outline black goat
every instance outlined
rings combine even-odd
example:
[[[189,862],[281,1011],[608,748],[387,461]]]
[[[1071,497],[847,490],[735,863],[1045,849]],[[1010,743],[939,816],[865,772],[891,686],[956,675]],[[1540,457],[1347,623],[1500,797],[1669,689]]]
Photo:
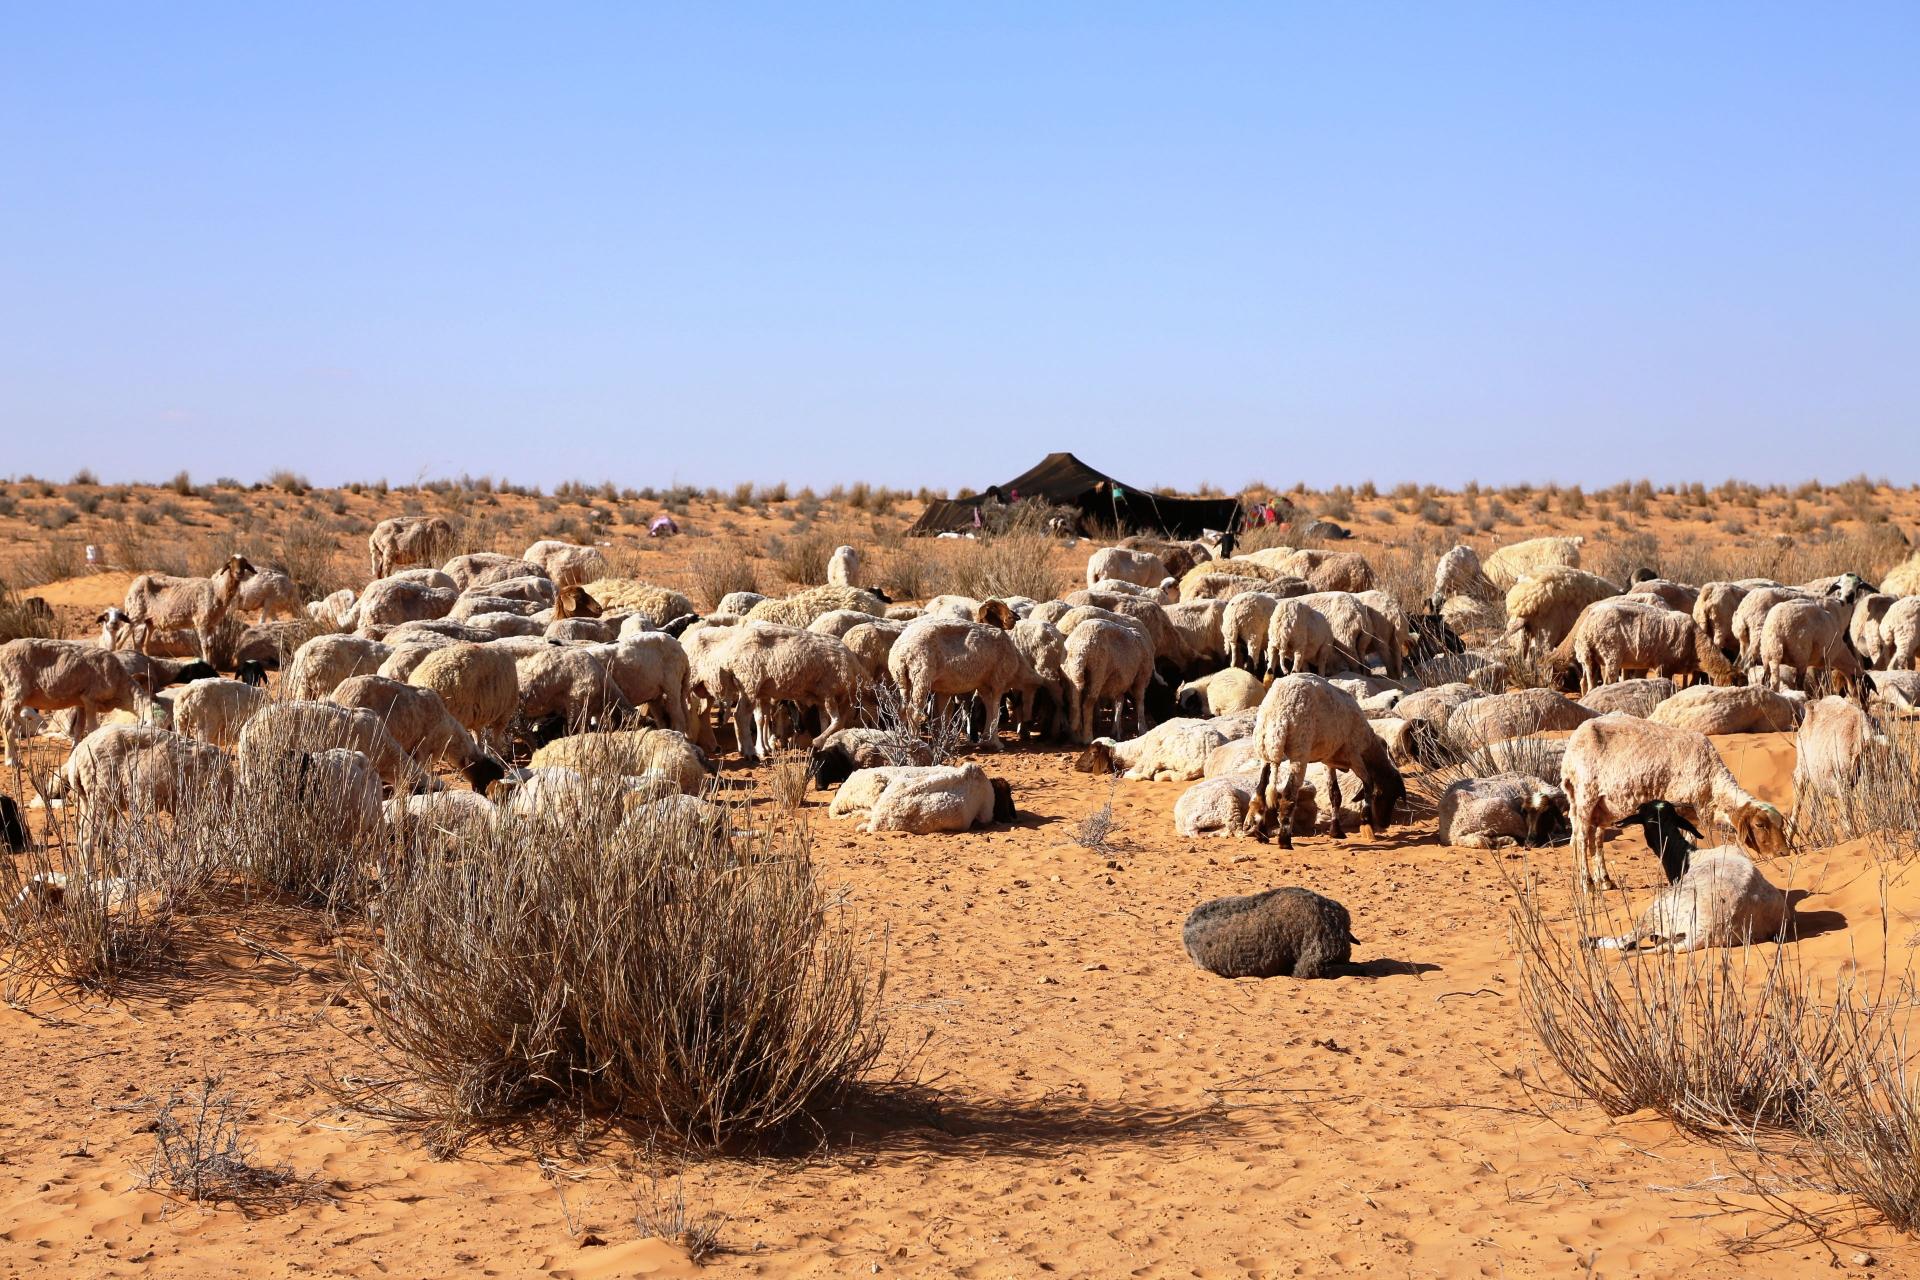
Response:
[[[1685,874],[1697,841],[1705,837],[1669,802],[1659,799],[1643,805],[1623,825],[1640,825],[1648,846],[1659,858],[1669,884],[1678,880]]]

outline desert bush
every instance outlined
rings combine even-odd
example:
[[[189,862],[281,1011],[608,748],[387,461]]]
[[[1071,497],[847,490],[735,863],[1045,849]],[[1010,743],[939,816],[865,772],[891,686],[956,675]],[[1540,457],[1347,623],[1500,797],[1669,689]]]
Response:
[[[895,600],[924,600],[935,594],[934,585],[944,571],[938,550],[927,539],[900,539],[897,544],[887,549],[880,562],[880,576],[883,584]]]
[[[56,630],[53,619],[25,605],[24,601],[4,578],[0,578],[0,643],[22,638],[54,638]]]
[[[143,1185],[197,1204],[231,1203],[246,1211],[289,1207],[327,1198],[318,1181],[295,1172],[291,1166],[258,1164],[256,1147],[242,1135],[246,1111],[217,1076],[207,1076],[194,1094],[171,1093],[155,1110],[151,1126],[156,1148],[143,1178]]]
[[[394,868],[378,902],[386,946],[363,960],[355,979],[401,1083],[359,1096],[360,1106],[437,1125],[450,1141],[478,1126],[548,1108],[610,1119],[702,1145],[774,1137],[856,1085],[875,1062],[886,1039],[877,1008],[885,978],[815,875],[807,829],[797,812],[768,805],[705,824],[644,807],[623,818],[618,802],[585,807],[562,822],[506,821],[487,837],[451,838],[437,856],[411,856]]]
[[[1855,763],[1855,772],[1838,788],[1796,787],[1793,827],[1796,841],[1809,847],[1824,847],[1858,839],[1870,841],[1881,858],[1898,861],[1920,853],[1920,722],[1905,718],[1886,717],[1881,727],[1883,742],[1868,748]]]
[[[833,539],[823,533],[807,532],[782,540],[773,558],[775,566],[785,582],[801,587],[819,585],[825,583],[827,565],[836,544]]]
[[[24,585],[33,586],[79,577],[85,570],[85,560],[82,545],[79,541],[68,538],[52,538],[39,541],[29,553],[15,563],[15,571]]]
[[[687,576],[694,593],[709,611],[717,608],[719,601],[733,592],[758,590],[755,564],[752,560],[738,553],[704,549],[687,558],[686,567]]]
[[[950,566],[948,591],[981,599],[1019,595],[1042,601],[1056,597],[1067,577],[1055,555],[1058,544],[1044,533],[1022,531],[970,542],[958,549]]]

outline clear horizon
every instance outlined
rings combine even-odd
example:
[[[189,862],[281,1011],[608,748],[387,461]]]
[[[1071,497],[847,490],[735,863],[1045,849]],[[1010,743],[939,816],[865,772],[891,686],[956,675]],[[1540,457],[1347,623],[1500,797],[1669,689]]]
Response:
[[[1515,5],[1386,9],[834,8],[383,8],[352,4],[314,10],[17,7],[1,57],[0,472],[63,481],[84,467],[110,482],[298,471],[319,485],[469,474],[554,484],[985,487],[1060,448],[1140,485],[1571,483],[1920,479],[1920,316],[1918,11],[1909,6],[1620,8],[1562,13]]]

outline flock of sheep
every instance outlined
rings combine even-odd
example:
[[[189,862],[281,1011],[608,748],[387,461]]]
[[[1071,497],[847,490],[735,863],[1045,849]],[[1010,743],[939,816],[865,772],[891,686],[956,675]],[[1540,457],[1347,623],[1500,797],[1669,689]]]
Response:
[[[1539,538],[1481,556],[1457,546],[1438,559],[1431,598],[1410,614],[1355,552],[1275,547],[1234,555],[1231,538],[1181,542],[1139,537],[1091,553],[1084,587],[1050,600],[945,596],[902,605],[868,584],[854,548],[834,552],[825,582],[780,598],[735,592],[704,615],[681,592],[611,575],[599,549],[543,540],[519,554],[450,555],[451,529],[436,517],[394,517],[374,529],[367,586],[302,603],[285,575],[234,555],[208,578],[140,576],[93,640],[19,639],[0,647],[0,713],[10,765],[20,740],[60,714],[75,745],[53,789],[70,804],[165,813],[188,781],[217,788],[298,756],[301,775],[358,804],[367,824],[409,816],[481,823],[577,797],[588,761],[614,759],[630,801],[710,814],[709,783],[726,748],[750,765],[804,745],[815,782],[838,786],[829,813],[875,831],[929,835],[1014,819],[1012,790],[972,761],[952,761],[941,725],[984,754],[1011,737],[1075,744],[1079,769],[1190,784],[1173,809],[1178,834],[1274,840],[1408,820],[1407,772],[1445,759],[1474,765],[1437,800],[1439,839],[1472,848],[1543,843],[1565,833],[1588,882],[1610,883],[1601,843],[1608,830],[1653,820],[1729,828],[1737,844],[1668,863],[1689,911],[1668,904],[1619,945],[1702,946],[1782,927],[1784,898],[1745,858],[1785,848],[1787,818],[1736,783],[1707,734],[1796,731],[1798,794],[1845,789],[1880,734],[1870,712],[1920,699],[1920,582],[1906,565],[1877,589],[1853,573],[1796,586],[1758,580],[1690,586],[1641,573],[1619,585],[1580,569],[1581,538]],[[1348,956],[1346,911],[1302,889],[1204,904],[1187,925],[1195,960],[1221,973],[1322,973]],[[206,663],[227,615],[251,617],[223,677]],[[1523,671],[1565,687],[1509,689]],[[139,723],[95,726],[111,710],[133,711]]]

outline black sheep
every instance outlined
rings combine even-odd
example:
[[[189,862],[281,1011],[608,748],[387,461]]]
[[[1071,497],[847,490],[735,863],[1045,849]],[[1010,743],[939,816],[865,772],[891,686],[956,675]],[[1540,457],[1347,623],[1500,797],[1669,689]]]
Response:
[[[1282,887],[1251,895],[1222,897],[1199,905],[1187,918],[1182,937],[1189,956],[1202,968],[1223,977],[1268,977],[1286,974],[1298,978],[1321,978],[1349,960],[1351,946],[1358,941],[1351,934],[1349,912],[1340,903],[1302,888]]]

